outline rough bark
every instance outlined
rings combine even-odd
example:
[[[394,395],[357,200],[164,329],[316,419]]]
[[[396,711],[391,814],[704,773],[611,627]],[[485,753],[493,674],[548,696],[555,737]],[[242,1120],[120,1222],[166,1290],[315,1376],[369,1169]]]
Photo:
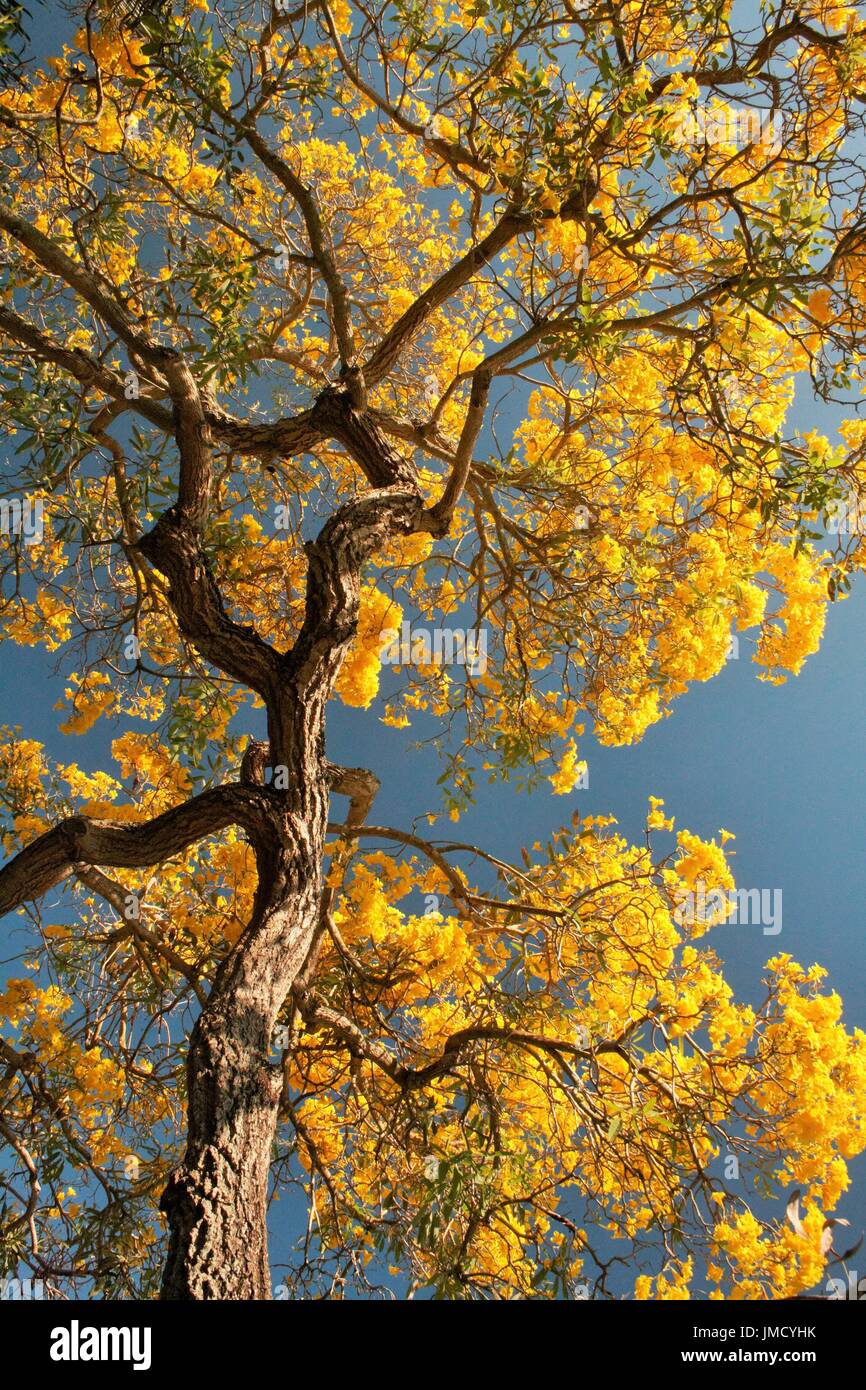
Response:
[[[287,856],[273,877],[268,903],[260,902],[248,929],[244,946],[227,959],[191,1035],[187,1062],[188,1130],[184,1162],[172,1175],[160,1204],[169,1221],[170,1236],[161,1297],[176,1300],[233,1299],[268,1299],[271,1295],[267,1248],[266,1209],[267,1187],[281,1085],[279,1070],[267,1061],[276,1015],[306,955],[318,916],[319,877],[298,886],[298,863]]]
[[[257,798],[244,787],[229,785],[208,791],[144,824],[121,826],[83,816],[69,817],[31,843],[0,871],[0,916],[24,902],[38,898],[76,871],[78,865],[136,868],[163,862],[207,836],[233,825],[241,825],[254,837],[261,825]]]

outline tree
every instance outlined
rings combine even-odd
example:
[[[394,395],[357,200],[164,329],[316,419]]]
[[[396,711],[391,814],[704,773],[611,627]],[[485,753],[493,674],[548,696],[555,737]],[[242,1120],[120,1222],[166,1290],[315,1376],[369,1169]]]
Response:
[[[588,720],[604,743],[635,741],[688,686],[721,670],[733,633],[751,634],[763,678],[781,681],[818,648],[826,610],[863,562],[856,523],[825,547],[815,524],[851,514],[864,478],[862,422],[843,424],[844,449],[785,430],[797,372],[826,400],[845,398],[860,380],[866,276],[863,172],[857,162],[866,30],[852,6],[766,4],[747,33],[722,3],[460,0],[446,6],[191,2],[118,20],[91,3],[73,45],[0,100],[6,189],[2,199],[2,417],[16,445],[5,504],[3,638],[63,653],[65,733],[116,720],[112,772],[60,763],[19,728],[2,745],[4,844],[0,912],[26,911],[26,972],[5,990],[6,1247],[41,1277],[80,1279],[110,1294],[148,1294],[164,1257],[164,1298],[269,1298],[268,1195],[301,1181],[309,1196],[309,1230],[280,1295],[378,1288],[388,1262],[413,1287],[465,1298],[609,1292],[626,1273],[637,1296],[781,1296],[812,1286],[833,1254],[833,1208],[848,1181],[845,1160],[862,1149],[866,1035],[846,1032],[819,970],[775,955],[760,1008],[737,1005],[702,934],[731,913],[736,895],[724,845],[679,830],[654,799],[643,845],[629,845],[606,817],[578,818],[515,866],[485,847],[370,821],[378,778],[328,761],[324,726],[332,702],[379,711],[396,728],[413,722],[442,752],[444,810],[457,822],[481,775],[570,794],[585,772],[577,742]],[[778,1199],[795,1182],[806,1207],[781,1220]]]

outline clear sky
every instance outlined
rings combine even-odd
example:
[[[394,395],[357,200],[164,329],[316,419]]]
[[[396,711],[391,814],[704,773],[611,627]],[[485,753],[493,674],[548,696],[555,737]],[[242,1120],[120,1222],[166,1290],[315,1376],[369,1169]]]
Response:
[[[740,999],[755,1000],[761,993],[762,967],[769,956],[784,950],[806,966],[816,960],[829,970],[829,984],[843,996],[847,1026],[866,1028],[866,586],[859,584],[849,599],[831,606],[823,645],[801,674],[780,687],[761,682],[747,642],[741,639],[739,655],[710,683],[691,686],[669,718],[651,728],[637,747],[598,748],[586,737],[579,752],[589,760],[589,788],[562,798],[542,790],[527,797],[504,785],[479,786],[477,803],[462,819],[454,837],[473,841],[507,859],[568,820],[576,806],[582,814],[615,814],[625,835],[641,838],[649,794],[663,797],[678,826],[711,837],[721,826],[736,834],[734,869],[740,887],[782,890],[782,932],[768,937],[759,926],[720,926],[706,938],[725,960],[728,978]],[[384,700],[367,712],[334,705],[330,719],[328,751],[332,760],[367,765],[379,775],[383,786],[374,811],[376,823],[409,826],[418,815],[439,808],[436,759],[428,750],[407,754],[413,731],[390,729],[376,721]],[[52,708],[62,693],[62,679],[52,674],[58,659],[3,643],[0,652],[0,723],[21,725],[23,736],[43,740],[50,752],[88,768],[112,767],[106,752],[114,731],[103,723],[81,739],[64,738],[56,729],[61,716]],[[836,1213],[850,1218],[855,1237],[866,1225],[866,1159],[852,1165],[853,1184]],[[789,423],[832,432],[835,415],[801,397]],[[35,13],[33,45],[46,45],[46,17]]]

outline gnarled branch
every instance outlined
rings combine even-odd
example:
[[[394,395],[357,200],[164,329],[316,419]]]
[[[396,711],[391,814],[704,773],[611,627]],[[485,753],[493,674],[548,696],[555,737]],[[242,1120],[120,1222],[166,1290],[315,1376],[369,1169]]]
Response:
[[[142,824],[120,825],[83,816],[69,817],[25,847],[0,871],[0,916],[36,899],[77,871],[79,864],[121,868],[149,867],[171,858],[207,836],[235,824],[244,827],[255,844],[266,840],[269,828],[267,808],[260,794],[240,784],[229,784],[208,791]]]

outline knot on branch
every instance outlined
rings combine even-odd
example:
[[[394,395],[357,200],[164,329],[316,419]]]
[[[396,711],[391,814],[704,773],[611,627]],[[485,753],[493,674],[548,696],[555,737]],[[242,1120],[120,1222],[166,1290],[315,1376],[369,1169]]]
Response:
[[[136,547],[144,557],[158,568],[165,544],[171,541],[176,543],[184,534],[185,528],[176,506],[169,506],[158,518],[150,530],[140,537]]]
[[[87,834],[90,824],[87,819],[81,816],[73,816],[64,819],[57,825],[58,837],[62,837],[70,855],[74,857],[80,841]]]
[[[269,742],[251,739],[243,755],[240,772],[240,779],[242,783],[259,786],[263,786],[265,782],[265,771],[268,765],[269,753]]]
[[[371,771],[363,768],[347,768],[328,763],[326,767],[326,777],[330,790],[350,797],[350,810],[345,823],[349,826],[361,825],[381,787],[380,779]]]
[[[170,1172],[158,1205],[160,1212],[170,1219],[181,1207],[189,1201],[189,1189],[185,1167],[179,1166]]]
[[[367,409],[365,379],[361,367],[347,368],[340,384],[326,386],[319,395],[310,414],[313,425],[322,435],[333,438],[344,447],[374,487],[380,488],[403,485],[418,489],[417,475],[413,464],[392,448],[374,413]]]
[[[363,369],[359,366],[354,364],[343,368],[341,372],[341,379],[345,384],[346,390],[356,410],[361,411],[365,410],[367,405],[367,392]]]

